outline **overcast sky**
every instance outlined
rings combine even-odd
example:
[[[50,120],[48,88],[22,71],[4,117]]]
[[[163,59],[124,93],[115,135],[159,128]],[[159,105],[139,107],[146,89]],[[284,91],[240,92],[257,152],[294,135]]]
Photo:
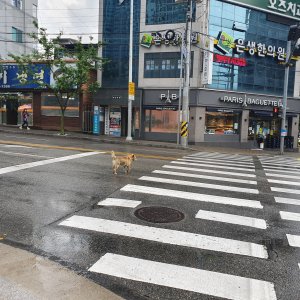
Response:
[[[89,38],[90,34],[94,37],[93,41],[98,42],[97,34],[98,30],[98,14],[99,0],[52,0],[50,1],[40,0],[38,4],[38,8],[39,26],[46,28],[48,33],[57,35],[61,30],[64,34],[63,37],[69,37],[77,39],[78,35],[83,37],[83,42],[89,42]]]

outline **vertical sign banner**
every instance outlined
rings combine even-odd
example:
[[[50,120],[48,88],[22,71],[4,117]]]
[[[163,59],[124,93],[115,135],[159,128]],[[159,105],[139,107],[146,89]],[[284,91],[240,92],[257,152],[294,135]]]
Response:
[[[100,125],[99,121],[100,123],[99,116],[99,106],[94,106],[93,123],[93,134],[99,135],[100,131]]]
[[[129,100],[134,100],[135,98],[135,83],[133,82],[129,82],[128,87],[128,92]]]
[[[105,121],[104,126],[104,133],[105,135],[109,135],[109,107],[105,107],[105,118],[104,123]]]
[[[224,2],[228,2],[234,4],[243,6],[266,12],[280,15],[289,18],[300,20],[300,0],[224,0]]]
[[[112,107],[110,108],[109,121],[109,135],[120,137],[121,135],[121,108],[119,107]]]
[[[203,36],[202,43],[204,49],[203,58],[203,66],[202,83],[203,85],[212,84],[212,80],[213,62],[214,40],[214,38],[206,36]]]

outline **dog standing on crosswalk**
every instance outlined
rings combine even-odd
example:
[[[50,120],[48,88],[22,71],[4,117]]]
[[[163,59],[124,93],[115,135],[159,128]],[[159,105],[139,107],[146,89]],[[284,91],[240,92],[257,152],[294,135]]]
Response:
[[[117,175],[117,171],[121,165],[122,166],[123,166],[125,170],[126,175],[128,175],[131,170],[133,161],[137,160],[136,159],[136,156],[133,154],[129,154],[126,156],[116,156],[114,152],[115,151],[111,151],[112,159],[112,164],[113,174],[116,175]]]

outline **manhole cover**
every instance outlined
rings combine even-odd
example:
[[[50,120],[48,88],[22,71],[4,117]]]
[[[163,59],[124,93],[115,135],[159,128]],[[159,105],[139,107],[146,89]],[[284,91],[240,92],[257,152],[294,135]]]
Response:
[[[183,213],[177,210],[167,207],[154,206],[150,207],[144,207],[136,210],[134,214],[138,218],[149,222],[156,223],[168,223],[181,221],[181,220],[185,218]]]

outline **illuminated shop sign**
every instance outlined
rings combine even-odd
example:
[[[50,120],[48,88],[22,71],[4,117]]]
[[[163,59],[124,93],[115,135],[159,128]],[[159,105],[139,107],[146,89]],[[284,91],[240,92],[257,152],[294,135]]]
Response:
[[[234,57],[225,56],[217,54],[214,54],[214,62],[226,64],[232,65],[239,66],[243,67],[247,65],[246,59],[242,58],[238,58]]]
[[[240,54],[245,53],[250,56],[255,56],[263,58],[268,57],[276,58],[280,62],[284,62],[286,55],[286,51],[284,47],[277,47],[273,45],[267,45],[263,43],[254,41],[246,41],[240,38],[234,41],[232,37],[225,32],[221,31],[218,36],[218,37],[215,41],[215,48],[219,50],[222,54],[229,54],[233,51],[234,54]],[[292,57],[292,59],[297,60],[297,57]]]
[[[173,30],[168,30],[164,32],[158,32],[146,33],[142,35],[141,42],[140,41],[141,46],[148,48],[150,48],[154,45],[155,46],[159,46],[164,45],[168,46],[172,45],[173,46],[177,46],[181,44],[182,39],[182,35],[180,32],[176,32]],[[195,32],[193,32],[191,36],[191,44],[195,44],[199,43],[199,33]]]
[[[281,100],[277,100],[264,98],[261,98],[253,96],[249,96],[245,94],[244,96],[239,96],[241,95],[236,96],[230,95],[225,95],[219,98],[219,101],[226,103],[240,104],[244,107],[246,107],[249,105],[267,106],[278,107],[282,107],[283,105]]]
[[[298,19],[299,21],[300,17],[300,0],[224,0],[224,2],[228,2],[230,3],[244,6],[259,10],[270,13],[281,15],[288,18]]]
[[[168,94],[161,94],[160,96],[160,100],[166,102],[164,103],[169,104],[173,102],[174,101],[176,101],[180,98],[176,95],[178,94],[172,93],[171,95],[169,89],[167,93]]]

